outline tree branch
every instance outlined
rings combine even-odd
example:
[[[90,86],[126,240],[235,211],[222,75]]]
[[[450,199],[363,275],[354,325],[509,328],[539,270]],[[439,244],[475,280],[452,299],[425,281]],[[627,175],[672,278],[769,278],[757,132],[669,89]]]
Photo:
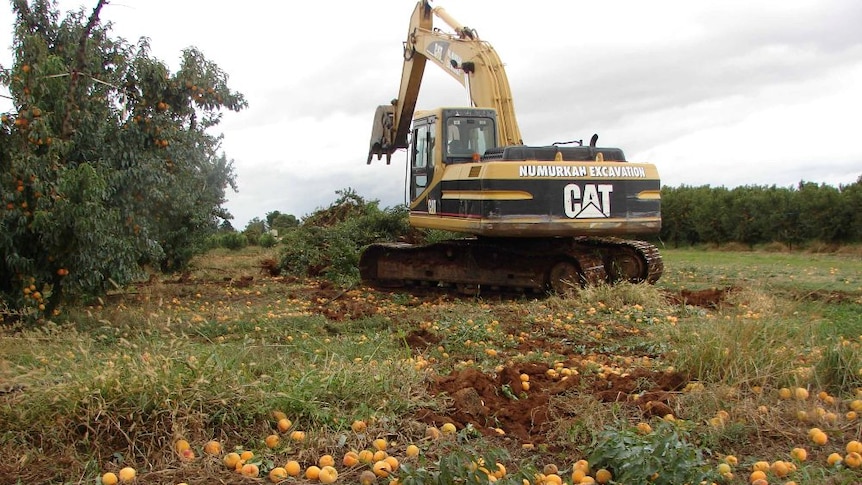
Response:
[[[108,0],[99,0],[88,20],[78,46],[75,65],[71,71],[71,76],[67,98],[66,109],[63,120],[62,129],[62,138],[66,139],[70,137],[74,132],[71,121],[73,107],[75,107],[75,89],[77,88],[80,72],[85,70],[86,66],[86,52],[87,42],[92,32],[99,20],[99,15],[103,6],[108,3]]]

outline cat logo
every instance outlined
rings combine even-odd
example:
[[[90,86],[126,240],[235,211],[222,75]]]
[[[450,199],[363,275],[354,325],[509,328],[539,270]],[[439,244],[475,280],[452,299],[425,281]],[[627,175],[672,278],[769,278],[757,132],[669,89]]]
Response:
[[[613,186],[610,184],[584,184],[583,189],[576,184],[569,184],[564,187],[564,210],[567,217],[572,218],[584,219],[589,218],[605,218],[610,217],[611,208],[610,205],[610,195],[613,191]]]

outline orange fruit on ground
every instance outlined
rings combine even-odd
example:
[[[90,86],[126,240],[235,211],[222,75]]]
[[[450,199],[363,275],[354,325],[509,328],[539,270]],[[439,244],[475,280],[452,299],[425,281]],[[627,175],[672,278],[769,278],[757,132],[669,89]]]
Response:
[[[265,439],[265,443],[268,448],[272,449],[277,447],[280,441],[280,436],[276,434],[270,434],[272,435],[268,435]]]
[[[117,475],[111,472],[107,472],[102,475],[102,484],[105,485],[115,485],[118,483],[118,479]]]
[[[785,400],[789,399],[791,398],[793,394],[791,390],[788,388],[784,387],[780,389],[779,390],[779,398]]]
[[[366,449],[359,452],[358,455],[359,461],[366,464],[370,464],[374,461],[373,459],[374,453],[369,450]]]
[[[847,453],[855,452],[858,453],[862,453],[862,442],[861,442],[857,440],[853,440],[847,443],[845,448]]]
[[[835,453],[835,452],[830,454],[827,458],[827,463],[831,466],[833,466],[842,462],[843,458],[839,453]]]
[[[606,484],[611,480],[612,476],[610,471],[603,468],[596,471],[595,475],[595,479],[597,483],[602,484]]]
[[[306,436],[305,432],[296,430],[298,431],[294,431],[290,433],[290,438],[294,441],[300,442],[305,440]]]
[[[754,463],[752,467],[752,471],[761,471],[765,472],[769,471],[770,467],[770,466],[769,462],[763,461],[758,461]]]
[[[283,433],[288,431],[292,425],[291,421],[285,417],[278,420],[277,425],[278,430]]]
[[[133,481],[136,476],[136,470],[131,467],[123,467],[119,472],[119,480],[124,483]]]
[[[430,427],[426,428],[425,436],[426,438],[437,439],[441,436],[441,430],[436,427],[431,426],[433,427]]]
[[[749,483],[753,483],[757,480],[766,478],[766,474],[764,471],[760,470],[755,470],[750,474],[749,479]]]
[[[791,450],[791,457],[801,462],[801,461],[805,461],[807,458],[807,450],[804,450],[806,449],[800,447],[796,447]]]
[[[590,468],[589,462],[585,459],[581,459],[581,460],[576,461],[573,466],[573,470],[580,470],[584,471],[585,474],[589,474]]]
[[[854,451],[848,453],[844,458],[844,464],[851,468],[859,468],[862,464],[862,455],[859,453]]]
[[[825,445],[828,441],[828,437],[826,433],[821,431],[822,432],[816,433],[811,437],[811,438],[813,442],[819,445]]]
[[[242,461],[247,461],[254,457],[254,453],[249,450],[247,450],[240,453],[240,457]]]
[[[337,480],[338,474],[337,470],[332,466],[325,466],[320,469],[318,480],[322,483],[326,485],[331,484]]]
[[[736,466],[738,463],[738,458],[734,455],[726,455],[724,459],[724,461],[728,464],[732,466]]]
[[[644,422],[640,422],[636,425],[637,431],[641,434],[648,434],[653,431],[652,430],[651,425],[648,423]]]
[[[342,461],[343,465],[349,467],[353,467],[359,464],[359,456],[357,452],[353,451],[349,451],[345,453]]]
[[[296,477],[300,475],[301,471],[301,467],[298,461],[294,460],[290,460],[284,466],[285,470],[289,476]]]
[[[180,454],[181,461],[186,462],[190,462],[192,461],[197,457],[192,449],[185,449],[187,450],[183,450]]]
[[[313,465],[307,468],[305,473],[305,477],[310,480],[318,480],[320,473],[321,469],[317,466]]]
[[[240,472],[242,476],[255,478],[259,476],[259,467],[254,464],[244,464],[241,469]]]
[[[786,477],[790,473],[791,469],[787,463],[779,460],[772,463],[770,469],[777,477],[782,478]]]
[[[383,459],[383,460],[389,464],[392,471],[397,471],[399,467],[400,464],[398,460],[393,456],[388,456]]]
[[[388,455],[386,451],[380,450],[379,450],[375,452],[374,453],[372,457],[372,462],[380,461],[385,459]]]
[[[420,451],[419,447],[415,445],[411,444],[412,445],[408,445],[405,452],[407,457],[415,457],[419,455]]]
[[[235,469],[237,463],[241,461],[241,458],[239,454],[235,452],[231,452],[224,456],[223,461],[226,467],[231,469]]]
[[[276,483],[283,480],[287,478],[288,476],[286,469],[282,467],[274,467],[270,472],[268,476],[271,482]]]
[[[756,479],[751,482],[751,485],[769,485],[768,481],[764,478],[759,478],[761,479]]]
[[[175,442],[175,450],[179,453],[181,453],[186,450],[190,449],[190,444],[187,440],[183,439],[181,439]]]
[[[573,485],[574,484],[578,484],[582,483],[582,480],[586,477],[586,473],[581,469],[574,469],[571,476]]]
[[[372,467],[372,470],[376,476],[381,477],[388,477],[392,470],[391,465],[385,461],[381,460],[374,463]]]
[[[332,455],[326,454],[322,456],[321,456],[318,461],[318,465],[322,468],[326,466],[334,466],[335,462],[334,458]]]
[[[794,396],[796,400],[807,400],[809,396],[809,393],[807,389],[802,387],[796,387],[793,391]]]
[[[271,413],[272,417],[277,421],[287,418],[287,415],[283,412],[279,410],[273,410]]]
[[[388,441],[382,438],[377,438],[372,442],[372,446],[377,450],[386,450],[388,445]]]
[[[351,428],[354,432],[359,433],[364,432],[367,428],[367,423],[364,421],[360,420],[356,420],[351,424]]]
[[[205,444],[204,449],[205,453],[212,455],[217,455],[221,453],[222,449],[220,442],[214,440],[210,440]]]
[[[545,474],[541,482],[545,485],[562,485],[562,479],[559,475],[555,474]]]
[[[370,470],[364,470],[359,477],[359,481],[360,485],[370,485],[376,482],[377,476]]]
[[[594,484],[596,483],[595,479],[591,476],[587,475],[579,482],[582,485],[587,485]]]

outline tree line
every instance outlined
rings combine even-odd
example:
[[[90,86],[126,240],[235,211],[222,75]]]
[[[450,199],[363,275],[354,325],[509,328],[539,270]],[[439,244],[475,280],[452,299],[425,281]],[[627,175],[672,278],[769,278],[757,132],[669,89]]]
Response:
[[[814,242],[833,244],[857,243],[862,241],[862,175],[854,184],[835,186],[802,181],[795,187],[757,186],[724,187],[695,186],[663,187],[662,192],[662,226],[660,237],[663,242],[675,246],[682,245],[740,243],[750,246],[775,242],[784,244],[789,248]]]

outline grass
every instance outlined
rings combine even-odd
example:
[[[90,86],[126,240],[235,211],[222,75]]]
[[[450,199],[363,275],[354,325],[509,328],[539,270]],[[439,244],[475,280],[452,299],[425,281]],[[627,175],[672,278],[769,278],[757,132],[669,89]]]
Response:
[[[0,483],[92,483],[103,473],[134,465],[140,483],[248,483],[202,450],[204,442],[217,438],[229,450],[252,450],[264,472],[293,458],[306,467],[324,453],[336,455],[343,483],[355,483],[362,469],[340,467],[340,456],[347,450],[369,448],[372,438],[385,437],[404,466],[398,474],[403,481],[446,483],[475,479],[479,457],[504,464],[510,472],[500,482],[520,483],[553,463],[568,484],[575,460],[592,456],[629,479],[634,468],[624,466],[626,450],[613,443],[632,442],[631,451],[662,443],[679,451],[664,467],[668,476],[707,476],[720,483],[746,483],[754,461],[788,460],[791,448],[805,446],[810,454],[791,477],[798,483],[859,483],[862,473],[847,466],[828,466],[825,458],[862,434],[859,418],[848,414],[860,395],[862,360],[862,260],[837,254],[814,254],[664,250],[666,273],[656,286],[630,285],[590,288],[569,299],[515,297],[455,298],[442,294],[381,293],[363,288],[341,289],[322,282],[274,278],[260,273],[259,261],[274,257],[274,250],[247,248],[238,252],[216,250],[194,262],[194,270],[183,277],[161,277],[107,296],[99,304],[65,309],[59,318],[36,327],[8,326],[0,334],[0,445]],[[284,434],[280,447],[269,449],[262,440],[275,431],[274,411],[284,412],[308,438],[297,443]],[[667,297],[677,292],[729,287],[716,305],[696,306]],[[459,395],[439,392],[448,380],[469,378],[458,390],[473,386],[487,409],[470,407]],[[425,434],[443,418],[458,422],[458,434],[436,439]],[[739,457],[732,479],[715,475],[714,468],[727,454]],[[191,442],[198,458],[184,463],[172,448],[180,437]],[[831,437],[825,446],[814,445],[806,435],[811,427],[820,427]],[[807,388],[808,399],[781,399],[779,390]],[[646,421],[665,434],[638,435],[633,426]],[[421,446],[421,458],[411,459],[402,454],[410,442]],[[350,426],[356,419],[368,422],[368,429],[358,434]],[[522,390],[519,374],[529,375],[530,389]],[[657,413],[663,404],[674,420]]]

